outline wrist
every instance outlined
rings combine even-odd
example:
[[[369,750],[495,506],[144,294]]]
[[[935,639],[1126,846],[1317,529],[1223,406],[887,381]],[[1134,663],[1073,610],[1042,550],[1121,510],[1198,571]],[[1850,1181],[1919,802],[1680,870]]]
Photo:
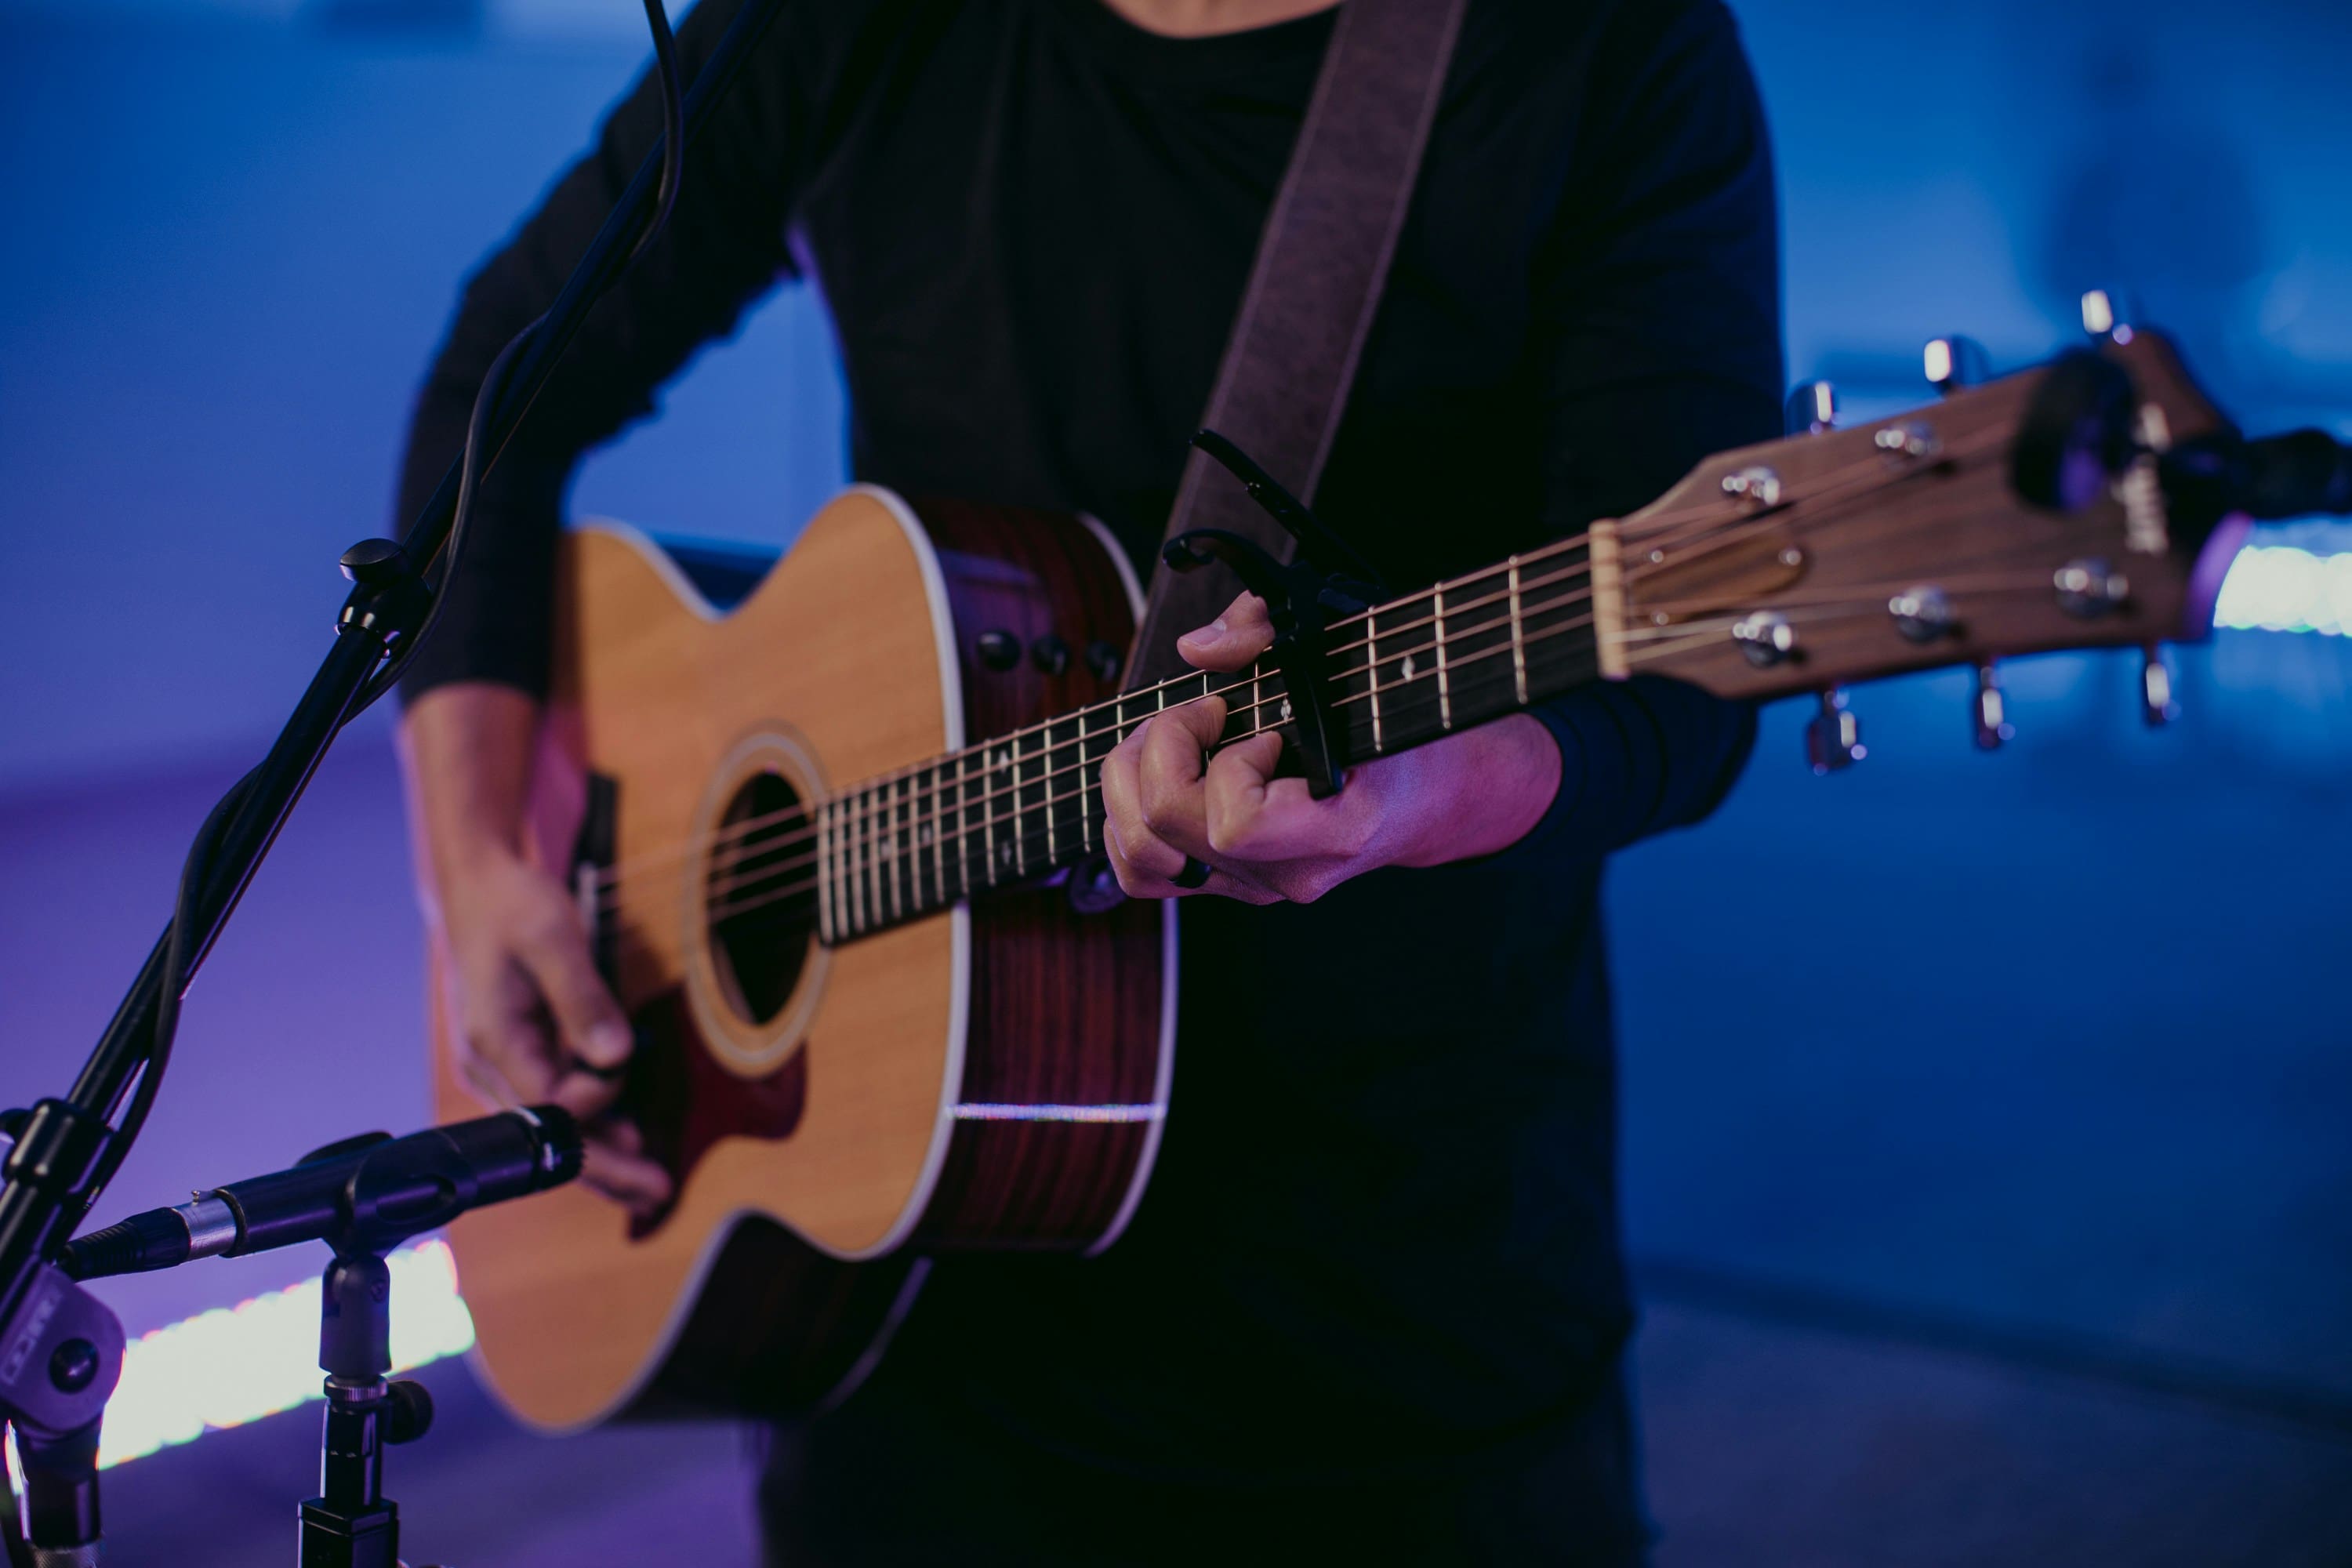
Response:
[[[1518,844],[1543,822],[1559,791],[1564,770],[1560,749],[1548,727],[1524,712],[1461,733],[1429,748],[1441,773],[1425,792],[1423,828],[1409,849],[1392,862],[1401,866],[1428,867],[1496,855]]]

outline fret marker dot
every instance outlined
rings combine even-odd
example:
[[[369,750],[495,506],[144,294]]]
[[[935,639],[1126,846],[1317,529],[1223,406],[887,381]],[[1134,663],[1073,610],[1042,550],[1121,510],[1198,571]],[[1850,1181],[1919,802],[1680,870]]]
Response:
[[[1412,679],[1415,671],[1415,662],[1412,656],[1409,655],[1404,657],[1401,663],[1400,671],[1402,679],[1409,681]]]
[[[1286,697],[1280,704],[1280,714],[1282,719],[1286,721],[1292,718],[1292,709],[1290,701]]]

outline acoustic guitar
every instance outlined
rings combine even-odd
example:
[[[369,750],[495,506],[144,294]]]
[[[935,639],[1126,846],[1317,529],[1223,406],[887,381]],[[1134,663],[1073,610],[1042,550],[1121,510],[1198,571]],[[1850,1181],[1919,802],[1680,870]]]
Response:
[[[825,506],[782,560],[656,543],[615,525],[575,530],[562,551],[556,673],[539,752],[527,847],[572,885],[600,963],[638,1032],[624,1102],[677,1184],[671,1206],[643,1225],[579,1189],[467,1215],[451,1231],[488,1383],[521,1419],[560,1430],[632,1412],[803,1409],[840,1396],[876,1363],[936,1256],[976,1247],[1097,1252],[1116,1243],[1150,1180],[1174,1082],[1176,906],[1119,900],[1101,858],[1100,759],[1160,710],[1222,693],[1228,741],[1296,724],[1277,663],[1120,691],[1140,588],[1117,543],[1090,520],[901,498],[860,487]],[[1818,693],[1812,763],[1826,772],[1863,754],[1843,682],[1938,665],[1977,665],[1979,740],[2001,735],[1997,656],[2200,636],[2241,524],[2201,501],[2179,455],[2236,438],[2158,337],[2116,331],[2098,344],[1897,417],[1721,453],[1643,511],[1338,620],[1324,637],[1320,707],[1347,761],[1382,757],[1596,681],[1654,672],[1738,700]],[[433,1057],[442,1116],[476,1113],[451,1069],[436,1000]],[[2152,655],[2149,703],[2170,701]]]

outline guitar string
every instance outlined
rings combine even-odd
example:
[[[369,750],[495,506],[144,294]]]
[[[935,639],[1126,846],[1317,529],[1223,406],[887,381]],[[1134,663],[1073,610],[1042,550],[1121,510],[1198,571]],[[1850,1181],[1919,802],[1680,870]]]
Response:
[[[882,854],[845,865],[842,875],[853,879],[908,881],[916,902],[921,903],[921,852],[931,847],[928,843],[901,848],[892,840]],[[1628,657],[1629,664],[1646,664],[1684,652],[1690,644],[1714,642],[1735,618],[1687,623],[1670,627],[1636,629],[1619,640],[1668,639],[1673,646],[1634,649]],[[1003,824],[1018,825],[1030,815],[1100,791],[1082,783],[1079,788],[1024,805],[1017,803],[1005,814],[990,813],[980,824],[962,826],[940,837],[941,844],[968,839]],[[1810,623],[1884,613],[1880,589],[1857,587],[1854,597],[1844,602],[1807,607],[1795,617]],[[711,889],[716,895],[739,892],[814,863],[814,856],[762,869]],[[807,892],[818,884],[810,881],[751,901],[730,905],[716,898],[706,901],[712,920],[722,920],[795,892]],[[1986,582],[1979,592],[2042,591],[2045,585],[2037,574],[2017,574],[2000,582]],[[1018,829],[1011,842],[1024,847],[1037,838],[1063,829],[1057,821]],[[1281,727],[1279,721],[1221,741],[1220,747]],[[958,870],[968,889],[971,884],[968,853],[958,850]],[[944,851],[935,857],[931,882],[941,887]],[[908,823],[885,824],[891,833],[903,833]],[[1541,635],[1560,635],[1576,627],[1563,626]],[[1433,674],[1412,679],[1414,685],[1435,679]],[[1039,787],[1043,779],[1025,782],[1021,788]],[[1475,659],[1503,649],[1482,651]],[[995,886],[992,864],[990,886]]]
[[[899,902],[898,884],[904,882],[912,903],[922,905],[924,879],[919,853],[894,853],[845,867],[835,881],[866,883],[860,894],[867,903]],[[711,900],[706,904],[706,918],[715,923],[819,890],[823,877],[735,901]],[[1629,664],[1647,664],[1685,651],[1685,645],[1717,640],[1720,627],[1692,633],[1680,626],[1627,633],[1625,641],[1650,636],[1676,639],[1674,645],[1633,649],[1628,656]],[[983,823],[941,838],[967,838],[1003,823],[1018,823],[1023,816],[1051,805],[1087,798],[1088,786],[985,818]],[[1822,605],[1805,617],[1811,621],[1884,614],[1883,605],[1874,598],[1839,610]],[[813,856],[787,865],[768,868],[761,875],[746,879],[735,891],[769,881],[814,862]],[[976,889],[970,874],[968,856],[959,855],[958,868],[964,896],[998,886],[992,861],[990,879]],[[860,935],[891,923],[887,916],[879,921],[852,920],[845,935]],[[1020,830],[1010,841],[1024,847],[1051,830],[1042,824]],[[1220,742],[1225,746],[1282,727],[1279,721]],[[2043,584],[2038,579],[2019,584],[2020,590],[2040,591]],[[944,897],[944,885],[936,870],[929,880]],[[1029,881],[1035,874],[1024,869],[1020,878]],[[1559,635],[1573,628],[1564,627],[1542,635]],[[1413,677],[1414,683],[1434,678]]]
[[[1085,745],[1078,740],[1055,743],[1049,742],[1037,755],[1049,762],[1053,753],[1071,745],[1079,745],[1079,761],[1045,770],[1028,778],[1021,777],[1016,759],[1012,784],[971,791],[971,780],[1003,770],[1002,765],[929,786],[919,785],[913,795],[893,798],[868,798],[847,822],[838,826],[844,837],[833,846],[833,852],[848,859],[861,859],[878,847],[895,856],[899,839],[911,831],[919,833],[910,845],[917,855],[932,848],[929,840],[919,836],[919,829],[934,826],[951,812],[961,816],[1005,796],[1049,785],[1053,780],[1096,764],[1101,758],[1085,755]],[[1714,638],[1738,620],[1737,616],[1681,623],[1664,628],[1635,628],[1619,635],[1620,641],[1641,641],[1660,637],[1677,638],[1678,645]],[[1081,796],[1088,786],[1083,784],[1076,794],[1055,795],[1024,805],[1016,799],[1012,808],[1001,816],[992,811],[976,827],[967,826],[939,836],[944,844],[992,830],[999,822],[1017,822],[1023,815]],[[1835,616],[1878,612],[1886,594],[1901,591],[1898,584],[1870,586],[1856,585],[1843,590],[1842,598],[1824,601]],[[721,879],[709,885],[709,892],[716,897],[763,883],[788,870],[814,863],[815,856],[780,865],[770,865]],[[1975,592],[1997,591],[2003,587],[2041,587],[2040,577],[2008,575],[1961,579]],[[742,845],[740,858],[761,858],[812,837],[813,833],[783,836],[762,843],[756,850]],[[1522,621],[1529,614],[1539,615],[1589,596],[1576,592],[1521,611]],[[1508,616],[1446,635],[1466,638],[1510,624]],[[1447,674],[1478,659],[1507,650],[1503,645],[1448,661]],[[1382,691],[1391,692],[1437,679],[1434,668],[1425,674],[1401,678]],[[1399,661],[1436,646],[1433,642],[1377,658],[1373,666]],[[1519,645],[1591,624],[1589,616],[1573,624],[1538,632],[1536,638],[1522,637]],[[1265,699],[1229,708],[1228,718],[1273,704],[1281,699]],[[1351,693],[1335,701],[1334,707],[1368,700],[1373,692]],[[964,796],[950,806],[943,799],[949,788],[964,789]],[[1811,621],[1822,617],[1801,605],[1791,619]],[[937,809],[903,815],[910,805],[919,808],[928,801],[938,803]],[[1513,595],[1507,592],[1478,602],[1497,603]],[[1248,731],[1251,736],[1278,726],[1258,726]],[[1575,574],[1559,574],[1542,581],[1554,583]],[[1417,624],[1434,625],[1439,617],[1433,617]],[[1082,741],[1089,742],[1099,737],[1087,734]],[[1364,666],[1346,674],[1363,673]],[[1684,651],[1681,646],[1662,652]],[[969,858],[959,848],[960,861]]]
[[[1079,787],[1024,805],[1017,801],[1004,813],[989,812],[980,822],[959,825],[927,842],[900,844],[898,837],[908,824],[881,823],[885,831],[847,846],[837,846],[779,864],[768,866],[736,879],[732,887],[715,886],[709,890],[719,893],[736,891],[808,867],[826,858],[852,855],[881,846],[887,853],[864,855],[844,873],[851,878],[901,874],[894,868],[897,863],[918,861],[937,848],[942,860],[946,845],[984,837],[1000,825],[1020,824],[1023,818],[1041,810],[1100,793],[1100,784],[1081,782]],[[1282,728],[1288,721],[1277,720],[1270,723],[1253,722],[1251,729],[1219,740],[1218,750]],[[1058,821],[1023,828],[1012,843],[1022,844],[1049,833],[1061,831],[1063,825]],[[1589,617],[1540,633],[1543,637],[1562,635],[1590,624]],[[1508,649],[1489,649],[1459,662],[1466,664]],[[976,800],[947,807],[950,813],[961,812],[982,803]],[[1433,672],[1399,684],[1418,686],[1434,679]],[[1016,789],[1039,788],[1040,780],[1023,782]],[[958,854],[960,870],[971,862],[969,853]],[[1057,771],[1065,774],[1081,770],[1086,764],[1076,764]],[[709,899],[706,907],[714,907],[722,900]],[[813,882],[800,886],[803,891],[818,885]],[[998,791],[998,796],[1013,791]]]
[[[865,792],[858,809],[847,820],[772,835],[754,843],[747,838],[732,847],[732,854],[744,858],[768,855],[831,832],[838,835],[834,848],[852,852],[880,841],[886,836],[937,824],[948,812],[960,812],[1034,787],[1101,762],[1101,757],[1086,755],[1086,745],[1114,734],[1112,727],[1057,742],[1049,740],[1034,756],[1049,763],[1055,753],[1076,746],[1080,752],[1079,761],[1051,767],[1023,778],[1018,757],[1011,764],[993,763],[952,778],[918,785],[909,795],[886,799],[875,792]],[[1183,707],[1213,696],[1228,697],[1227,722],[1243,714],[1287,704],[1287,695],[1266,697],[1245,702],[1231,702],[1228,696],[1249,679],[1245,678],[1222,691],[1213,691],[1171,706]],[[1585,600],[1588,593],[1572,592],[1531,606],[1522,606],[1517,618],[1524,625],[1529,617],[1542,616]],[[1335,682],[1363,672],[1380,664],[1402,661],[1436,647],[1434,642],[1381,656],[1373,666],[1364,666],[1328,678]],[[1465,639],[1510,626],[1508,615],[1447,634],[1449,639]],[[1518,638],[1518,647],[1591,624],[1589,616]],[[1507,643],[1447,661],[1448,672],[1489,655],[1514,650]],[[1406,677],[1379,689],[1383,696],[1434,678],[1433,670]],[[1014,775],[1011,783],[1001,785],[983,784],[975,792],[971,784],[1004,772],[1009,765]],[[599,879],[605,889],[616,894],[624,878],[615,875]],[[1365,691],[1339,699],[1335,708],[1372,696]],[[908,818],[898,816],[903,807],[936,807]],[[624,864],[633,870],[642,869],[653,858],[649,855]],[[950,788],[965,791],[952,805],[942,798]],[[671,865],[686,858],[673,853],[663,858]],[[1166,709],[1159,709],[1134,723],[1139,724]],[[1556,583],[1570,573],[1540,581]],[[1121,726],[1122,731],[1131,732],[1132,726]],[[1249,732],[1265,733],[1265,726]]]
[[[793,820],[805,823],[826,806],[846,799],[856,803],[846,829],[864,837],[866,826],[908,803],[906,799],[890,800],[883,793],[887,786],[1009,744],[1017,752],[1020,738],[1079,721],[1102,710],[1158,694],[1194,678],[1187,673],[1118,700],[1048,719],[949,756],[915,763],[855,785],[839,795],[740,820],[705,837],[700,847],[709,850],[738,838],[745,839],[762,827]],[[1841,499],[1840,490],[1865,483],[1876,487],[1955,462],[1990,444],[1981,437],[1974,442],[1954,444],[1937,458],[1919,460],[1892,477],[1883,472],[1893,454],[1874,452],[1816,478],[1813,482],[1829,488],[1809,493],[1801,501],[1775,506],[1759,518],[1751,504],[1736,498],[1714,499],[1690,509],[1679,519],[1671,513],[1646,521],[1641,542],[1655,548],[1660,540],[1676,543],[1678,553],[1688,554],[1683,540],[1704,537],[1675,532],[1696,525],[1718,526],[1753,520],[1756,530],[1766,530],[1792,521],[1791,510],[1801,503],[1810,510]],[[1543,561],[1591,542],[1590,532],[1553,542],[1507,559],[1506,563],[1475,571],[1337,621],[1334,630],[1360,622],[1373,627],[1380,616],[1395,614],[1423,600],[1435,605],[1443,592],[1507,575],[1530,561]],[[1524,595],[1527,590],[1591,574],[1589,562],[1584,565],[1520,584],[1409,622],[1334,647],[1334,653],[1374,646],[1378,640],[1431,626],[1439,626],[1459,614]],[[695,852],[697,845],[685,844],[635,857],[598,875],[599,884],[615,888],[628,871],[671,864]],[[1360,674],[1376,674],[1381,665],[1410,658],[1439,646],[1437,639],[1402,651],[1376,655],[1368,662],[1328,678],[1339,682]],[[1641,561],[1623,568],[1629,581],[1687,563]],[[1470,637],[1508,624],[1508,616],[1459,631],[1444,630],[1440,638]],[[917,784],[916,796],[935,795],[954,784],[936,780],[931,784]],[[1040,755],[1095,737],[1087,734],[1078,742],[1053,742],[1048,736],[1040,748]],[[1559,607],[1568,598],[1518,612],[1521,618]],[[1281,672],[1253,669],[1241,679],[1255,682]],[[1334,706],[1368,700],[1370,691],[1339,698]],[[1015,758],[1016,783],[995,795],[1034,786],[1037,780],[1018,782]],[[825,831],[816,825],[797,835],[802,840]],[[1738,542],[1737,532],[1731,539],[1711,542],[1710,549]],[[959,769],[959,779],[971,777],[969,768]],[[1993,440],[2006,439],[2000,431],[1993,431]],[[782,847],[771,842],[765,851]]]
[[[807,822],[825,806],[847,800],[859,803],[858,817],[869,816],[904,803],[880,798],[880,793],[894,784],[958,763],[1003,750],[1018,751],[1017,739],[1031,733],[1077,723],[1087,716],[1164,691],[1166,688],[1200,679],[1202,672],[1192,672],[1135,694],[1069,713],[998,738],[984,746],[972,747],[848,789],[807,805],[791,806],[731,824],[702,839],[700,848],[716,849],[735,839],[748,839],[757,829],[788,821]],[[689,843],[635,856],[597,875],[599,884],[613,887],[637,871],[668,867],[694,853],[697,846]],[[1336,683],[1376,670],[1382,664],[1399,662],[1435,649],[1435,640],[1381,655],[1372,661],[1328,675],[1327,680]],[[1462,612],[1523,595],[1527,593],[1586,574],[1573,569],[1542,577],[1523,580],[1516,595],[1509,590],[1463,605]],[[1548,614],[1589,596],[1585,592],[1573,592],[1517,610],[1519,621]],[[1203,700],[1199,697],[1156,709],[1139,718],[1085,733],[1082,740],[1088,742],[1118,730],[1128,731],[1159,712]],[[1470,626],[1447,629],[1447,640],[1465,639],[1508,626],[1512,617],[1507,615]],[[1235,671],[1234,684],[1203,696],[1220,696],[1283,674],[1279,669],[1263,670]],[[934,795],[945,788],[955,787],[956,780],[918,781],[916,796]],[[1230,707],[1229,715],[1289,700],[1286,693]],[[1041,757],[1081,742],[1080,736],[1055,742],[1049,735],[1035,754]],[[1005,764],[989,763],[979,769],[963,769],[958,777],[968,780],[1001,771]],[[803,839],[824,830],[813,825],[798,833]],[[1411,627],[1378,633],[1382,640]],[[1435,624],[1433,617],[1412,624],[1416,626]],[[1450,607],[1444,619],[1451,620],[1456,612]],[[854,831],[860,824],[853,820],[848,826]],[[1366,693],[1339,701],[1360,700]]]

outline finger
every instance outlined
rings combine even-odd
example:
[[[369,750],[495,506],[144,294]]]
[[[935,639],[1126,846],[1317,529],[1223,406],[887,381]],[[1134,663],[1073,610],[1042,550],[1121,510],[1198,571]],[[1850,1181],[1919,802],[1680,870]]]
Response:
[[[1274,641],[1275,632],[1266,605],[1256,595],[1244,593],[1211,625],[1180,636],[1177,646],[1181,656],[1196,668],[1223,671],[1240,670],[1266,651]]]
[[[1266,732],[1221,751],[1209,763],[1202,785],[1202,810],[1212,856],[1259,865],[1307,858],[1353,855],[1362,847],[1360,827],[1352,804],[1345,796],[1318,801],[1304,778],[1274,776],[1283,750],[1280,736]]]
[[[625,1152],[605,1141],[593,1139],[584,1145],[581,1180],[601,1194],[638,1210],[652,1209],[669,1201],[674,1188],[666,1169],[647,1158]]]
[[[1146,723],[1136,736],[1135,788],[1140,823],[1152,836],[1183,854],[1210,858],[1202,784],[1209,748],[1222,731],[1226,707],[1222,699],[1211,698],[1159,714]]]
[[[1182,898],[1202,893],[1259,905],[1281,901],[1281,895],[1250,877],[1215,867],[1198,887],[1180,886],[1174,879],[1190,863],[1184,853],[1144,832],[1139,842],[1140,857],[1129,854],[1116,824],[1106,821],[1106,849],[1123,891],[1135,898],[1154,899]]]
[[[469,1026],[468,1037],[475,1058],[493,1075],[515,1105],[545,1100],[557,1077],[552,1058],[554,1045],[540,1009],[527,998],[527,984],[518,976],[497,1000],[497,1005]]]
[[[1213,733],[1221,721],[1222,701],[1215,712],[1198,714],[1208,703],[1196,703],[1159,715],[1129,735],[1104,760],[1101,773],[1105,810],[1105,847],[1123,891],[1139,898],[1171,898],[1202,892],[1260,903],[1275,901],[1276,894],[1245,877],[1220,868],[1199,888],[1179,887],[1172,879],[1185,869],[1189,851],[1162,838],[1151,826],[1144,808],[1143,762],[1149,745],[1167,747],[1167,765],[1198,773],[1200,733]],[[1175,761],[1190,751],[1191,762]],[[1157,742],[1150,738],[1155,728],[1160,731]],[[1200,727],[1188,729],[1188,719]]]
[[[595,968],[583,934],[575,926],[555,926],[519,944],[519,952],[555,1022],[566,1050],[593,1068],[612,1069],[626,1060],[634,1041],[625,1017]]]
[[[572,1070],[562,1074],[551,1086],[545,1098],[569,1112],[577,1120],[584,1123],[600,1116],[611,1107],[618,1097],[621,1087],[618,1081],[587,1071]]]

